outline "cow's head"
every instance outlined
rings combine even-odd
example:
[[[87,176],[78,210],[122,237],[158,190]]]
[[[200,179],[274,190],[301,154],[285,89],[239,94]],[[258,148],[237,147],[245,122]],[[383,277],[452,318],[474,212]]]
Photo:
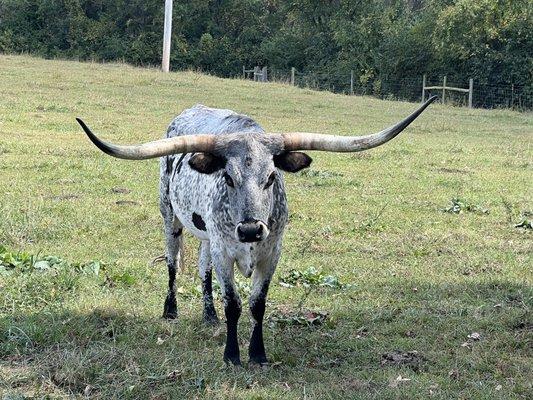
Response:
[[[312,150],[338,152],[357,152],[380,146],[393,138],[409,125],[437,97],[432,97],[417,110],[402,121],[380,132],[365,136],[340,136],[311,133],[262,134],[258,133],[233,133],[225,135],[214,135],[204,134],[180,136],[164,139],[133,146],[120,146],[104,142],[97,138],[81,120],[77,119],[80,124],[93,143],[104,152],[115,157],[136,160],[160,157],[180,153],[194,153],[188,162],[191,168],[203,174],[219,174],[223,179],[230,203],[229,211],[235,225],[235,235],[240,242],[253,242],[263,240],[269,235],[269,218],[275,201],[273,187],[282,184],[279,180],[279,171],[296,172],[311,165],[311,157],[297,150]]]
[[[274,202],[274,188],[280,184],[280,170],[288,172],[296,172],[309,166],[312,160],[304,153],[283,151],[282,142],[269,135],[258,133],[237,134],[222,135],[218,138],[216,147],[209,152],[196,153],[188,160],[191,168],[201,173],[208,174],[218,174],[222,179],[222,190],[226,190],[229,203],[229,213],[235,225],[235,237],[242,242],[257,242],[265,239],[269,233],[269,220]]]

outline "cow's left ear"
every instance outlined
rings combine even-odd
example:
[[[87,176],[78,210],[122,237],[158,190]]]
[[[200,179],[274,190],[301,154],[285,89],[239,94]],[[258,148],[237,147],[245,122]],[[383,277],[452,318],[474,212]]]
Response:
[[[197,153],[192,156],[189,160],[189,166],[194,170],[206,174],[210,174],[219,170],[225,167],[226,162],[225,158],[221,157],[208,153]]]
[[[275,167],[287,172],[296,172],[308,167],[309,167],[313,159],[306,154],[302,152],[285,152],[280,154],[273,157]]]

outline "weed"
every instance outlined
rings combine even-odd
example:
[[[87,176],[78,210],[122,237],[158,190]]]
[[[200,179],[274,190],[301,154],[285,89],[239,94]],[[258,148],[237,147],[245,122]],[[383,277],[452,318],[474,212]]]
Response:
[[[311,287],[333,288],[336,289],[346,289],[352,287],[352,284],[341,283],[337,276],[327,275],[319,271],[314,267],[308,267],[305,271],[300,271],[293,268],[279,278],[279,284],[284,287],[292,287],[296,286]]]
[[[464,212],[468,212],[481,215],[485,214],[489,214],[489,210],[480,206],[476,204],[470,203],[465,200],[458,198],[452,198],[449,206],[441,210],[447,213],[460,214]]]
[[[100,272],[105,270],[104,264],[99,261],[92,261],[84,263],[71,263],[56,256],[45,256],[35,255],[24,252],[9,252],[6,247],[0,245],[0,275],[6,275],[14,273],[21,273],[44,272],[55,270],[69,270],[98,276]]]
[[[521,228],[527,230],[533,230],[533,219],[530,218],[533,217],[533,213],[529,211],[523,211],[521,215],[521,219],[520,222],[514,225],[515,228]]]

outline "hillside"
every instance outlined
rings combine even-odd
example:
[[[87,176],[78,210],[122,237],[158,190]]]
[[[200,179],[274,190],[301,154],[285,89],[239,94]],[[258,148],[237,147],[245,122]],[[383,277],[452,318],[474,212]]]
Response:
[[[311,131],[334,134],[364,134],[380,130],[410,113],[417,104],[338,95],[281,85],[222,79],[190,72],[166,74],[125,65],[48,61],[30,57],[0,56],[0,250],[60,257],[72,264],[98,260],[105,264],[97,274],[63,266],[40,272],[15,268],[0,276],[0,393],[61,396],[90,394],[94,398],[165,398],[175,395],[203,398],[428,398],[528,398],[531,394],[531,369],[532,243],[531,230],[514,226],[532,216],[532,114],[447,107],[435,103],[398,138],[378,149],[356,154],[311,153],[314,160],[311,170],[286,177],[291,214],[282,258],[272,286],[267,313],[266,348],[274,365],[265,370],[226,369],[222,362],[223,335],[218,329],[202,325],[196,266],[197,241],[186,237],[186,268],[178,278],[180,318],[176,324],[160,320],[166,288],[165,264],[148,265],[153,258],[163,253],[163,237],[158,205],[158,161],[130,162],[105,157],[85,137],[74,118],[81,116],[100,137],[124,144],[161,138],[173,117],[197,102],[250,115],[268,131]],[[278,280],[291,281],[294,269],[319,280],[327,274],[348,285],[283,287]],[[306,310],[328,313],[322,325],[305,325]],[[244,311],[240,324],[241,350],[248,339],[248,317]],[[396,350],[410,353],[409,359],[396,363],[389,355]],[[248,280],[239,278],[246,293]],[[481,340],[467,338],[476,331]]]

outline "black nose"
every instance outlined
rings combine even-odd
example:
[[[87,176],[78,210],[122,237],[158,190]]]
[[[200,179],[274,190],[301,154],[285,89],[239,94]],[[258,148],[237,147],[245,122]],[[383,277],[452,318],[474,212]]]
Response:
[[[263,225],[260,221],[252,220],[254,221],[247,221],[240,223],[237,227],[237,231],[238,239],[242,242],[256,242],[262,240],[264,235]]]

